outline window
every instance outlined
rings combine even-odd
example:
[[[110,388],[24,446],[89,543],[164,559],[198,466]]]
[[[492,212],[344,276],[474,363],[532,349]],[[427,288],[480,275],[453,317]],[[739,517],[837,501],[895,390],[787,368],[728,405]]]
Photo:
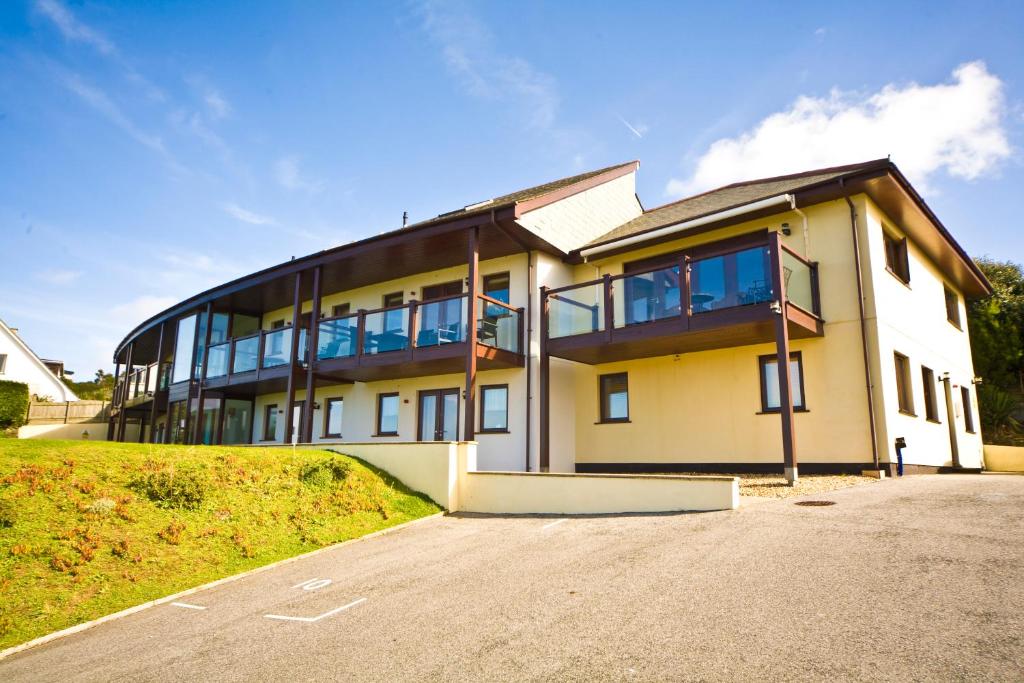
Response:
[[[763,413],[781,412],[781,397],[778,372],[778,360],[776,355],[759,356],[762,410]],[[794,410],[805,411],[806,407],[804,396],[802,362],[802,353],[793,351],[790,355],[789,368],[789,376],[792,400]]]
[[[274,441],[277,437],[277,428],[278,408],[276,404],[265,405],[264,412],[263,429],[262,440],[267,441]]]
[[[947,286],[944,286],[944,291],[947,320],[957,328],[962,330],[961,325],[959,303],[959,296]]]
[[[483,293],[490,297],[508,304],[510,301],[510,274],[507,272],[491,274],[483,276]]]
[[[7,360],[7,354],[0,354],[0,374],[4,374]]]
[[[922,366],[922,373],[923,389],[925,405],[926,419],[935,422],[939,422],[936,392],[936,386],[935,377],[933,371],[929,368]]]
[[[883,237],[885,248],[886,269],[903,282],[908,285],[910,281],[907,242],[905,238],[901,239],[894,237],[887,233],[883,233]]]
[[[280,319],[271,322],[270,327],[271,330],[274,330],[282,328],[286,325],[284,319]]]
[[[331,313],[331,317],[341,317],[346,316],[350,314],[351,307],[350,303],[343,303],[332,306]]]
[[[378,394],[376,432],[375,436],[398,436],[398,430],[399,398],[399,393],[388,393],[384,394]]]
[[[481,387],[480,432],[508,432],[508,385],[490,385]]]
[[[407,312],[404,310],[395,308],[403,305],[404,301],[404,296],[402,291],[383,295],[382,304],[383,307],[392,309],[384,313],[383,328],[383,332],[397,332],[404,336],[408,331],[403,332],[405,324]]]
[[[975,433],[974,419],[972,409],[970,389],[965,386],[960,386],[965,422],[965,428],[968,433]]]
[[[615,422],[629,422],[628,393],[628,373],[617,373],[615,374],[601,375],[599,379],[600,399],[600,422],[604,423]]]
[[[909,358],[895,351],[894,355],[898,400],[899,412],[909,415],[915,416],[914,410]]]
[[[400,306],[402,306],[404,302],[404,292],[395,292],[393,293],[385,294],[382,299],[382,306],[385,308],[390,308]]]
[[[343,409],[343,398],[328,398],[325,403],[324,423],[323,436],[327,438],[340,438],[341,436]]]
[[[458,280],[434,285],[429,285],[422,287],[421,298],[425,301],[458,295],[463,293],[463,280]]]

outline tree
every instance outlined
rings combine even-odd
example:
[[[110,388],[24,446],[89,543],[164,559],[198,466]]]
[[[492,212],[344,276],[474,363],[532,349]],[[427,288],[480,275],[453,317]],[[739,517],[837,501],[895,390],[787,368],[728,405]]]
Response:
[[[114,383],[114,377],[101,369],[95,373],[95,380],[91,381],[76,382],[66,377],[63,380],[66,385],[71,388],[80,399],[85,400],[103,400],[108,401],[112,400]]]

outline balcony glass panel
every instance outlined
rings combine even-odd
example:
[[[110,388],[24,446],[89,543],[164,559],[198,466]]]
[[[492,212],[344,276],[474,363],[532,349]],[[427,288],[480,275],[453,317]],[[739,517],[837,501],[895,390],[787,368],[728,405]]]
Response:
[[[302,365],[306,364],[308,356],[308,330],[305,328],[299,328],[299,341],[296,352],[296,361]]]
[[[234,340],[234,356],[232,364],[232,373],[242,373],[256,370],[259,348],[259,335]]]
[[[188,380],[190,376],[192,357],[195,341],[197,315],[191,315],[178,321],[177,326],[175,350],[172,380],[175,383]]]
[[[230,343],[227,342],[215,345],[211,345],[208,351],[208,364],[206,378],[215,378],[224,376],[228,374],[228,366],[230,347]]]
[[[418,307],[418,317],[416,337],[416,347],[438,346],[443,344],[465,342],[467,337],[467,296],[459,297],[424,303]]]
[[[625,277],[613,283],[614,321],[616,328],[679,316],[681,312],[680,301],[680,274],[678,265],[672,267]]]
[[[773,301],[773,292],[768,261],[768,251],[765,246],[750,249],[705,259],[693,261],[691,271],[691,303],[694,314],[734,307]]]
[[[409,341],[408,306],[366,314],[363,347],[364,354],[371,355],[388,352],[405,350],[409,348]]]
[[[789,253],[783,250],[781,254],[783,267],[784,287],[788,302],[792,303],[809,312],[815,313],[813,300],[811,271],[811,267],[799,260]]]
[[[358,316],[353,315],[343,318],[324,321],[319,324],[317,348],[317,359],[322,360],[355,356],[356,352],[356,347],[358,324]]]
[[[548,297],[549,305],[548,328],[550,339],[600,331],[604,330],[604,284],[597,283],[578,287],[553,294]]]
[[[292,335],[292,328],[287,327],[274,330],[266,333],[264,337],[264,348],[261,366],[264,368],[270,368],[288,364]]]
[[[485,345],[516,353],[520,353],[520,316],[519,311],[504,307],[482,300],[478,300],[478,342]]]
[[[158,378],[159,364],[151,364],[148,369],[147,385],[146,388],[147,393],[155,393],[158,385]]]

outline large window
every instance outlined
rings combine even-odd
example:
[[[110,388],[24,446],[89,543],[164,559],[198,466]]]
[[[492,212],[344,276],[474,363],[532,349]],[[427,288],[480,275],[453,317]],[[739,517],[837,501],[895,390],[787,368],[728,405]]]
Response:
[[[326,438],[341,438],[343,410],[343,398],[330,398],[325,401],[324,430],[323,436]]]
[[[197,315],[194,314],[178,321],[174,357],[174,362],[172,376],[172,384],[190,379],[191,366],[196,334]]]
[[[922,366],[922,374],[923,392],[925,404],[926,419],[935,422],[939,422],[936,387],[936,382],[934,372],[929,368]]]
[[[777,412],[781,411],[781,394],[779,382],[778,360],[776,355],[759,356],[762,410],[766,413]],[[793,351],[790,355],[789,368],[789,377],[792,400],[794,410],[806,411],[805,395],[803,383],[802,353]]]
[[[907,285],[910,280],[907,240],[897,238],[883,231],[883,238],[885,249],[885,255],[886,269]]]
[[[915,416],[914,409],[910,365],[910,361],[905,355],[895,352],[894,356],[899,412],[909,415]]]
[[[221,443],[226,445],[235,444],[245,444],[250,442],[252,431],[252,402],[248,400],[232,399],[224,399],[224,413]]]
[[[383,393],[378,395],[377,409],[376,436],[398,436],[398,427],[399,407],[400,401],[398,393]]]
[[[264,413],[262,441],[271,441],[276,440],[277,436],[278,416],[278,406],[275,404],[271,404],[264,407]]]
[[[510,303],[510,274],[506,272],[490,274],[483,276],[483,294],[506,304]],[[484,316],[499,316],[508,314],[506,310],[492,304],[488,304],[484,309]]]
[[[971,399],[971,394],[969,388],[965,386],[960,386],[965,422],[965,428],[968,433],[975,433],[974,417],[973,415]]]
[[[600,375],[599,380],[600,406],[600,423],[629,422],[628,379],[627,373],[617,373],[615,374]]]
[[[508,384],[505,385],[489,385],[481,387],[480,432],[508,432]]]
[[[945,304],[947,316],[947,320],[957,328],[962,330],[961,323],[959,303],[959,296],[947,286],[944,286],[944,290]]]
[[[341,317],[349,315],[351,308],[351,304],[346,302],[347,303],[342,303],[333,305],[331,311],[331,317]]]

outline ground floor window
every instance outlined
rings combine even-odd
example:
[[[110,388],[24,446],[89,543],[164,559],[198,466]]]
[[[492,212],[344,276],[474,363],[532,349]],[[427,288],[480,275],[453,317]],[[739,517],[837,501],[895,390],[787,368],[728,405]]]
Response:
[[[922,372],[923,392],[925,404],[926,419],[935,422],[939,421],[936,387],[934,372],[929,368],[922,366]]]
[[[480,431],[483,433],[488,432],[508,432],[508,385],[488,385],[481,387]]]
[[[224,399],[224,413],[221,443],[227,445],[249,443],[252,424],[252,402],[248,400],[232,399]]]
[[[329,438],[341,438],[343,407],[343,398],[328,398],[325,403],[324,430],[324,437]]]
[[[168,416],[169,432],[169,443],[176,444],[185,444],[186,401],[171,402]]]
[[[961,386],[961,393],[965,422],[965,428],[968,433],[975,433],[974,417],[972,410],[970,389],[965,386]]]
[[[277,426],[278,408],[276,404],[271,404],[264,407],[264,415],[262,436],[262,440],[267,441],[276,440]]]
[[[383,393],[378,395],[377,408],[376,436],[398,436],[399,393]]]
[[[628,373],[617,373],[599,376],[600,407],[600,422],[604,423],[621,422],[629,422]]]
[[[909,415],[915,416],[914,409],[911,376],[910,369],[910,362],[908,357],[898,352],[894,352],[894,361],[896,378],[899,412]]]
[[[762,412],[779,412],[781,408],[781,396],[778,371],[778,360],[777,355],[767,355],[759,357]],[[803,383],[802,353],[793,351],[790,355],[789,368],[789,377],[793,406],[793,410],[806,410],[805,395]]]

